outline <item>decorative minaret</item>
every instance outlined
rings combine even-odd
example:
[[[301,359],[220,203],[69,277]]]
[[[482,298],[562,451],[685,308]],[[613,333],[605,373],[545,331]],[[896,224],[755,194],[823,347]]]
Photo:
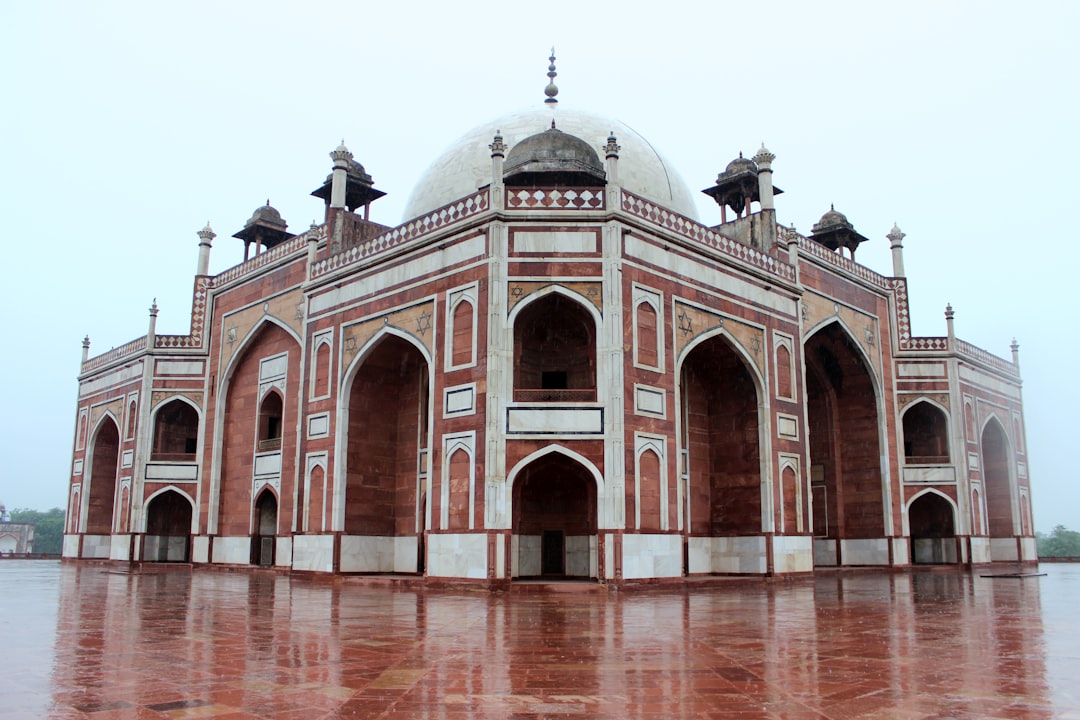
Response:
[[[491,199],[491,206],[497,210],[503,209],[504,198],[503,189],[503,173],[505,156],[508,149],[501,134],[501,130],[497,130],[492,143],[488,146],[491,152],[492,164]]]
[[[317,233],[318,224],[313,220],[309,228],[307,243],[307,274],[309,281],[311,278],[312,270],[317,258],[318,238]]]
[[[954,315],[954,312],[951,304],[947,304],[945,311],[945,316],[947,324],[948,348],[952,351],[955,347]]]
[[[618,164],[619,154],[621,147],[618,143],[613,131],[611,131],[604,146],[606,165],[606,169],[609,183],[618,183]]]
[[[903,251],[902,240],[906,236],[894,222],[894,226],[886,237],[890,241],[890,245],[892,253],[893,273],[893,277],[905,277],[905,273],[903,261]]]
[[[208,221],[205,227],[197,233],[199,238],[199,252],[196,276],[208,276],[210,253],[213,240],[216,236]]]
[[[332,180],[330,203],[330,209],[344,209],[346,205],[347,176],[349,161],[353,160],[353,155],[344,144],[343,140],[338,147],[329,154],[333,161]]]
[[[149,323],[147,337],[147,350],[153,350],[156,333],[156,322],[159,310],[155,297],[149,310]]]
[[[760,210],[769,210],[774,209],[774,196],[771,164],[776,156],[767,149],[763,142],[761,147],[753,159],[759,169],[757,177],[759,193]]]
[[[85,364],[88,360],[90,345],[90,339],[87,334],[82,341],[82,363]]]
[[[1019,350],[1020,346],[1014,337],[1010,346],[1012,354],[1012,359],[1013,363],[1016,367],[1017,371],[1019,371]]]

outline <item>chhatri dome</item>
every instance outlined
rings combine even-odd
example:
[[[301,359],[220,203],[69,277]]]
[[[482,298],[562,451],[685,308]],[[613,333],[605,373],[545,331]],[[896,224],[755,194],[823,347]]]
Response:
[[[508,148],[507,167],[508,172],[516,145],[550,130],[553,115],[551,108],[538,106],[515,112],[477,126],[454,142],[421,175],[408,200],[402,221],[412,219],[459,199],[490,183],[492,171],[490,143],[498,132]],[[619,145],[618,183],[624,188],[693,219],[699,218],[691,190],[668,161],[642,136],[624,123],[601,115],[564,108],[561,103],[554,115],[557,130],[585,143],[602,159],[608,136],[614,134]]]

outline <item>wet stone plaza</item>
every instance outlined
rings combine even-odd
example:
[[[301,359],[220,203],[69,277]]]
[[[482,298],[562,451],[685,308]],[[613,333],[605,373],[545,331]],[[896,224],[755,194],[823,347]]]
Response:
[[[216,718],[221,719],[426,718],[1080,718],[1080,565],[1042,565],[1043,577],[995,578],[943,568],[909,573],[830,572],[799,581],[718,580],[676,588],[607,592],[595,586],[516,586],[509,592],[418,588],[356,578],[317,580],[259,572],[133,570],[42,561],[3,561],[0,566],[4,674],[0,675],[0,718]]]

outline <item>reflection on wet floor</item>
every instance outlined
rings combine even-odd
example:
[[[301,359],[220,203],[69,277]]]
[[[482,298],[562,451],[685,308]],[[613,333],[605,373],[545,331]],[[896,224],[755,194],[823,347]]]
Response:
[[[0,718],[522,718],[569,717],[654,718],[1080,718],[1080,626],[1073,611],[1080,594],[1080,566],[1043,565],[1047,577],[997,580],[951,570],[926,570],[913,573],[833,572],[797,582],[725,581],[672,590],[492,594],[468,590],[401,590],[355,580],[317,581],[262,572],[141,572],[46,562],[1,562],[3,638],[8,671],[0,678]]]

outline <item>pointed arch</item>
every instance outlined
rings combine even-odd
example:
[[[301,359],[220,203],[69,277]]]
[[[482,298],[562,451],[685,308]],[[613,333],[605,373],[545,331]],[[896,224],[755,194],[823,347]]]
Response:
[[[142,510],[143,527],[141,529],[144,533],[146,529],[146,516],[145,512],[152,501],[167,492],[171,491],[176,493],[189,503],[192,511],[191,532],[197,532],[197,519],[198,507],[196,501],[187,491],[176,485],[170,484],[155,491],[144,499]]]
[[[471,365],[475,360],[476,323],[475,319],[476,307],[472,298],[463,293],[451,306],[450,361],[449,365],[453,367],[461,367]]]
[[[952,498],[937,489],[927,487],[911,497],[905,505],[904,515],[911,541],[912,562],[919,564],[949,564],[958,562],[958,557],[955,537],[959,518],[959,508]]]
[[[421,498],[428,489],[431,426],[434,389],[433,357],[428,348],[413,334],[391,325],[384,325],[360,347],[345,369],[338,396],[335,440],[333,528],[355,536],[414,537],[419,535],[423,520],[420,514]],[[365,467],[350,462],[350,458],[375,457],[382,459]],[[379,452],[375,454],[373,433],[382,434]],[[393,376],[388,374],[392,355],[398,366]]]
[[[118,483],[117,477],[120,455],[120,422],[111,411],[106,411],[92,429],[89,444],[88,459],[89,471],[84,473],[84,481],[83,490],[86,504],[85,519],[81,524],[87,534],[108,535],[112,533],[115,525]]]
[[[190,461],[195,459],[202,422],[202,409],[190,399],[180,394],[174,394],[163,399],[151,408],[150,425],[153,430],[151,445],[151,459],[161,461]]]
[[[264,315],[244,337],[220,374],[214,417],[213,451],[215,458],[211,465],[210,500],[208,526],[210,533],[227,537],[248,537],[251,528],[250,515],[256,466],[259,403],[270,385],[278,387],[284,402],[281,424],[283,431],[281,444],[285,450],[275,450],[279,458],[268,464],[264,458],[259,468],[260,478],[269,472],[276,476],[287,496],[292,494],[296,479],[296,457],[286,449],[299,439],[299,403],[290,399],[300,399],[301,338],[285,323],[271,315]],[[283,358],[271,377],[269,368],[264,378],[263,360]],[[292,512],[283,506],[282,512]]]
[[[579,305],[592,316],[597,326],[601,326],[603,319],[602,313],[587,297],[576,291],[559,284],[553,283],[528,294],[515,304],[508,314],[507,318],[509,327],[513,326],[517,318],[523,310],[534,303],[547,297],[552,294],[558,294],[565,297]]]
[[[601,503],[599,499],[602,482],[595,467],[581,456],[558,445],[550,445],[531,454],[517,463],[507,479],[512,533],[512,561],[511,573],[513,577],[548,575],[586,578],[599,576],[598,534]]]
[[[188,562],[190,555],[190,538],[197,528],[195,501],[185,492],[172,484],[153,493],[143,505],[141,516],[145,518],[145,523],[142,550],[142,560],[154,562]]]
[[[824,319],[803,333],[803,345],[805,349],[806,343],[821,331],[826,329],[834,323],[850,342],[851,347],[861,360],[864,368],[870,376],[876,394],[879,398],[882,394],[881,385],[881,380],[872,357],[857,339],[857,334],[840,316],[832,316]],[[804,351],[804,362],[806,361]]]
[[[881,557],[888,557],[883,542],[894,533],[888,466],[881,462],[882,448],[887,447],[883,417],[883,390],[866,350],[840,318],[832,317],[818,324],[804,335],[803,357],[805,368],[807,417],[814,533],[823,558],[829,557],[829,563],[846,562],[840,553],[842,541],[868,541],[862,547],[870,548]]]
[[[901,422],[904,457],[907,464],[919,464],[940,465],[950,463],[949,410],[939,403],[928,397],[920,396],[901,410]]]
[[[693,535],[705,537],[727,537],[754,535],[774,530],[773,491],[770,481],[771,453],[767,416],[766,380],[746,348],[725,328],[719,327],[699,335],[685,346],[676,361],[677,438],[683,473],[688,477],[687,493],[683,501],[683,526]]]
[[[1014,537],[1019,531],[1015,509],[1017,505],[1012,446],[1006,426],[996,415],[990,413],[983,425],[980,435],[981,467],[984,483],[988,535],[992,538]]]
[[[605,490],[605,481],[603,475],[593,462],[586,457],[562,445],[555,443],[539,449],[531,453],[517,462],[507,475],[506,484],[506,493],[508,501],[506,505],[506,518],[513,518],[513,486],[522,470],[536,460],[551,454],[560,454],[582,465],[593,479],[596,485],[596,492],[598,497],[604,496]],[[598,527],[603,528],[610,527],[604,508],[605,504],[601,502],[598,506]]]
[[[551,402],[556,401],[589,402],[596,400],[597,382],[597,341],[602,318],[596,307],[577,294],[557,285],[550,285],[522,300],[511,310],[509,328],[512,333],[513,359],[512,376],[515,402]]]

